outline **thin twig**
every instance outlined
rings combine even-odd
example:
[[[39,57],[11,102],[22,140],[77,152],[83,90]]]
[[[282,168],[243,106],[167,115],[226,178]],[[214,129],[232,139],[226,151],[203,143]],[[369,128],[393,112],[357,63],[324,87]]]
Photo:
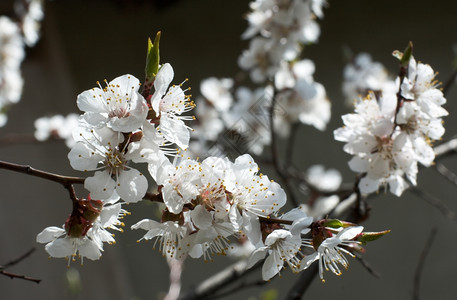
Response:
[[[456,214],[444,204],[441,200],[434,196],[422,190],[415,186],[413,186],[407,190],[411,192],[414,194],[423,199],[436,208],[447,218],[451,220],[456,221]]]
[[[415,272],[413,284],[413,295],[412,299],[415,300],[419,300],[419,296],[420,284],[422,273],[425,264],[425,260],[430,251],[432,245],[437,233],[437,229],[436,228],[432,228],[428,238],[420,256],[418,264]]]
[[[26,259],[28,257],[35,251],[35,248],[32,248],[24,254],[17,258],[9,262],[4,265],[0,266],[0,274],[10,277],[12,279],[16,278],[21,279],[28,281],[32,281],[38,283],[42,282],[41,281],[40,279],[37,279],[23,275],[21,275],[5,271],[7,268],[15,265]]]
[[[0,269],[4,270],[5,269],[14,265],[15,265],[25,259],[29,256],[37,249],[34,248],[32,248],[24,254],[19,257],[18,258],[11,261],[2,266],[0,266]]]
[[[289,176],[286,175],[282,165],[279,160],[279,153],[277,147],[276,134],[274,128],[274,113],[276,102],[276,96],[277,92],[276,87],[272,96],[272,100],[269,113],[270,123],[271,145],[270,143],[272,160],[276,170],[289,194],[289,199],[293,206],[296,207],[298,206],[298,202],[296,201],[292,188],[291,190],[292,184],[290,184]]]
[[[444,96],[449,92],[451,86],[455,83],[457,76],[457,68],[452,74],[445,84],[444,83],[442,91]]]
[[[20,275],[13,273],[2,270],[0,270],[0,274],[10,277],[12,279],[16,278],[18,279],[22,279],[27,281],[31,281],[37,283],[37,284],[41,282],[41,279],[38,279],[30,277],[24,275]]]
[[[356,255],[356,258],[368,272],[369,273],[376,278],[381,278],[381,274],[379,273],[375,270],[373,268],[364,258],[359,255]]]
[[[295,148],[295,144],[296,138],[300,123],[298,122],[291,124],[291,126],[290,135],[288,141],[285,154],[286,156],[285,160],[287,165],[291,164],[291,163],[293,160],[293,151]]]

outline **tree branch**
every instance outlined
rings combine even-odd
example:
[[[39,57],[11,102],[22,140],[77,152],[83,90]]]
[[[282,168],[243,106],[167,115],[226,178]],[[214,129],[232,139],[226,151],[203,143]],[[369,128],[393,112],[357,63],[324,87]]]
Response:
[[[440,163],[439,163],[435,165],[435,169],[436,171],[450,182],[455,185],[457,185],[457,175],[448,169],[447,167]]]
[[[262,260],[250,269],[246,269],[247,264],[247,260],[241,260],[205,280],[197,286],[197,287],[178,299],[183,300],[201,300],[206,298],[212,295],[218,291],[223,287],[245,276],[258,268],[262,265]]]
[[[436,228],[432,228],[428,238],[420,256],[419,260],[414,277],[413,286],[413,295],[412,299],[415,300],[419,300],[419,296],[420,282],[423,269],[425,264],[425,260],[430,251],[432,245],[435,237],[436,237],[437,230]]]
[[[2,161],[0,161],[0,169],[5,169],[25,174],[45,179],[59,183],[66,187],[73,184],[84,184],[85,178],[79,177],[64,176],[36,169],[28,165],[23,165]]]
[[[41,279],[38,279],[30,277],[24,275],[20,275],[13,273],[2,270],[0,270],[0,274],[10,277],[12,279],[16,278],[21,279],[28,281],[31,281],[37,283],[37,284],[41,282]]]
[[[0,266],[0,274],[11,278],[12,279],[16,278],[21,279],[28,281],[36,282],[37,284],[41,282],[41,279],[37,279],[23,275],[21,275],[5,271],[7,268],[15,265],[19,263],[31,255],[35,250],[35,248],[32,248],[24,254],[19,257],[18,258],[11,261],[2,266]]]
[[[303,271],[300,275],[298,279],[290,290],[288,294],[285,299],[288,300],[298,300],[302,299],[303,296],[313,281],[318,272],[319,264],[317,263],[313,263],[309,268]]]
[[[418,188],[418,187],[413,186],[407,190],[414,194],[423,199],[436,208],[447,218],[454,221],[457,221],[456,216],[456,214],[445,205],[441,200],[426,192]]]
[[[283,168],[279,160],[279,153],[277,148],[276,135],[274,128],[274,112],[276,104],[276,100],[275,100],[277,92],[276,87],[272,96],[272,100],[269,113],[270,124],[271,146],[270,144],[271,149],[271,153],[273,164],[277,173],[279,175],[287,190],[289,195],[289,199],[294,207],[298,207],[298,203],[295,198],[295,197],[291,188],[292,184],[289,184],[289,177],[285,173]]]

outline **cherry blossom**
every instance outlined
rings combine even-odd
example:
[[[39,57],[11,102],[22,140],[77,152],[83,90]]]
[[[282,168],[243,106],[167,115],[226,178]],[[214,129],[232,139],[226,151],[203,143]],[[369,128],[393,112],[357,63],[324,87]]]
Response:
[[[88,123],[94,126],[107,126],[115,131],[126,132],[131,132],[136,130],[142,125],[146,118],[148,111],[148,107],[146,101],[138,91],[140,84],[139,80],[132,75],[127,74],[116,78],[108,83],[105,79],[106,87],[104,88],[98,83],[99,87],[88,90],[78,95],[77,102],[78,108],[86,113],[83,116]]]
[[[160,118],[160,123],[158,127],[160,131],[165,137],[169,141],[176,144],[182,149],[186,149],[189,143],[190,135],[189,131],[190,127],[183,122],[195,119],[191,116],[181,115],[193,109],[196,105],[190,100],[190,96],[186,95],[184,90],[182,90],[181,85],[176,86],[176,85],[169,86],[174,76],[174,72],[172,66],[166,62],[160,69],[155,79],[154,84],[155,91],[151,99],[151,105],[156,114],[156,116]]]
[[[122,134],[114,131],[107,127],[95,129],[91,129],[80,127],[74,132],[74,137],[77,142],[71,150],[68,155],[71,165],[74,169],[82,171],[96,171],[94,176],[86,178],[84,187],[88,189],[93,197],[99,199],[109,199],[115,191],[125,202],[136,202],[142,199],[147,189],[148,185],[147,180],[143,174],[137,170],[128,166],[129,161],[142,161],[141,152],[135,151],[135,149],[128,140],[124,143],[124,138]],[[103,166],[98,167],[99,163]]]

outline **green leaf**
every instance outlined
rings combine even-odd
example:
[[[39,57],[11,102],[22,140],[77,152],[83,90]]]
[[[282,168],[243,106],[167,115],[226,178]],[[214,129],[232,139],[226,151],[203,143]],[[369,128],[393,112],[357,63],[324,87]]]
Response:
[[[148,38],[148,45],[146,63],[145,71],[146,77],[146,82],[152,82],[157,74],[159,69],[160,60],[159,49],[159,45],[161,33],[160,31],[157,33],[153,44],[150,38]]]
[[[405,52],[402,52],[398,50],[393,51],[392,55],[399,60],[402,67],[406,68],[409,66],[409,62],[412,56],[413,49],[413,45],[412,42],[409,42],[408,45],[404,51]]]
[[[390,232],[392,230],[384,230],[386,231],[376,232],[364,232],[357,237],[357,241],[359,241],[363,244],[367,244],[367,243],[378,239]]]
[[[413,49],[413,45],[411,41],[410,41],[407,46],[400,61],[401,65],[406,68],[407,67],[409,66],[409,62],[412,56]]]

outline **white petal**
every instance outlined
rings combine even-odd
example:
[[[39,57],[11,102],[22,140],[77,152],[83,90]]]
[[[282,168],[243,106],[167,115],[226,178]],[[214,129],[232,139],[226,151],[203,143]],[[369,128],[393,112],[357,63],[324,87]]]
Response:
[[[189,130],[183,121],[175,117],[170,117],[166,114],[163,114],[160,119],[160,125],[159,129],[164,135],[167,140],[172,142],[179,146],[182,149],[187,149],[190,139],[190,135]]]
[[[50,243],[49,243],[45,246],[45,250],[47,251],[50,256],[60,258],[64,257],[68,257],[75,253],[75,249],[73,244],[71,240],[71,238],[66,237],[64,238],[60,238]]]
[[[48,227],[43,230],[42,232],[37,235],[36,240],[39,243],[48,243],[65,234],[65,229],[53,226],[52,227]]]
[[[108,112],[106,106],[106,100],[102,97],[104,93],[100,88],[96,88],[89,90],[85,91],[79,95],[78,94],[77,100],[77,104],[78,108],[82,111],[89,112],[101,113]]]
[[[83,171],[96,169],[99,162],[103,160],[103,157],[91,148],[85,143],[81,142],[77,142],[74,146],[69,153],[68,156],[71,166],[76,170]]]
[[[265,281],[270,279],[280,272],[279,271],[283,268],[284,261],[280,258],[280,256],[276,251],[272,251],[265,261],[263,266],[262,269],[262,277]]]
[[[253,251],[248,260],[246,268],[248,269],[252,267],[259,261],[264,258],[268,250],[268,248],[266,247],[261,247]]]
[[[115,187],[115,181],[111,177],[109,173],[105,171],[96,171],[94,176],[86,178],[85,183],[84,181],[84,186],[91,194],[92,199],[103,200],[111,198],[113,194]]]
[[[148,187],[148,183],[146,178],[142,173],[135,169],[131,169],[129,170],[125,170],[120,173],[117,179],[116,191],[123,200],[127,202],[137,202],[141,200],[146,193]]]
[[[101,257],[101,252],[97,243],[86,238],[86,239],[83,243],[78,246],[79,255],[88,258],[92,260],[97,260]]]
[[[207,229],[211,226],[213,221],[213,217],[211,213],[203,206],[201,205],[196,206],[191,212],[191,217],[192,221],[197,228],[202,229]]]
[[[155,76],[154,85],[155,91],[151,99],[152,107],[157,114],[160,114],[159,108],[160,100],[167,90],[169,85],[173,79],[174,75],[174,71],[170,64],[166,63],[160,68],[156,77]]]

